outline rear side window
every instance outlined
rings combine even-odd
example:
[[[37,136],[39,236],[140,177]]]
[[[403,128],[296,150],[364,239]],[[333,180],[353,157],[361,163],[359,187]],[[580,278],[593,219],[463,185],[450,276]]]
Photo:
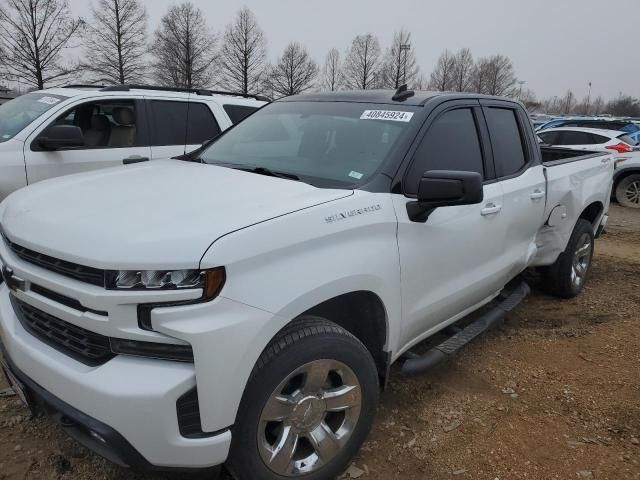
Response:
[[[513,175],[522,169],[527,162],[526,160],[524,144],[517,117],[516,111],[511,109],[503,108],[490,107],[485,109],[485,115],[490,134],[493,150],[494,158],[499,175],[503,177]]]
[[[595,144],[602,144],[606,143],[610,141],[610,138],[600,135],[596,134],[592,134],[593,142]]]
[[[405,190],[407,194],[417,194],[419,182],[424,172],[431,170],[445,170],[478,172],[484,177],[483,157],[476,122],[473,112],[469,107],[448,111],[439,116],[429,128],[416,151],[413,162],[407,174],[407,179]]]
[[[158,146],[198,144],[215,137],[220,133],[220,129],[212,113],[206,105],[199,103],[192,103],[173,101],[151,101],[151,110],[155,128],[153,132],[152,144]]]
[[[594,139],[590,133],[577,131],[563,131],[561,137],[561,144],[569,146],[576,145],[588,145],[594,143]]]
[[[560,132],[556,131],[552,131],[554,132],[540,132],[538,135],[546,145],[554,145],[558,144]]]
[[[248,106],[244,105],[236,105],[226,104],[228,105],[223,105],[223,107],[233,124],[236,124],[255,111],[257,107]]]

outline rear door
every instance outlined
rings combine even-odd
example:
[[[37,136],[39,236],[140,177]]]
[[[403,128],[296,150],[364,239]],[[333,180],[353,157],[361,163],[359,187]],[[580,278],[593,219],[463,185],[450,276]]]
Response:
[[[103,97],[81,101],[70,107],[61,114],[41,126],[30,135],[24,145],[24,154],[27,171],[28,183],[32,183],[49,178],[96,169],[122,165],[125,161],[133,159],[150,159],[150,150],[148,143],[143,101],[130,98]],[[53,151],[44,150],[38,143],[39,137],[45,136],[48,128],[58,124],[79,126],[83,133],[85,145],[81,147],[63,148]]]
[[[221,131],[220,125],[208,103],[197,101],[190,101],[171,99],[154,98],[147,100],[147,107],[151,120],[152,127],[151,138],[152,159],[165,159],[170,158],[188,153],[200,147],[204,142],[217,136]]]
[[[508,281],[523,270],[535,255],[537,249],[535,240],[538,231],[544,222],[546,191],[544,168],[540,162],[537,146],[525,112],[514,103],[495,100],[482,100],[483,112],[488,127],[497,177],[503,193],[503,208],[501,213],[506,224],[506,235],[503,241],[503,250],[500,255],[509,267],[507,274],[504,280]]]
[[[398,221],[398,240],[401,262],[401,281],[403,302],[403,344],[413,344],[447,321],[476,305],[501,289],[505,266],[502,256],[507,228],[506,220],[502,213],[503,203],[502,187],[495,179],[488,137],[478,100],[465,100],[445,103],[431,114],[423,130],[423,135],[410,153],[412,160],[402,178],[402,193],[392,195]],[[427,170],[477,171],[484,177],[484,200],[480,204],[437,208],[424,223],[412,221],[407,214],[407,203],[415,201],[419,179]]]

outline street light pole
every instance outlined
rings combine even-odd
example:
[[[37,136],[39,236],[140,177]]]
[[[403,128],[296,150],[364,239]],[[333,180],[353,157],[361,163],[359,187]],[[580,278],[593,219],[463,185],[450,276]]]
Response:
[[[399,48],[400,48],[400,52],[404,52],[403,63],[403,84],[406,84],[406,76],[407,58],[408,52],[411,48],[411,44],[401,44]]]
[[[520,80],[522,81],[518,81],[519,87],[520,85],[519,90],[518,100],[521,101],[522,101],[522,95],[523,85],[527,82]]]
[[[588,85],[588,94],[587,105],[587,109],[586,114],[589,115],[590,113],[590,104],[591,94],[592,82],[589,82]]]

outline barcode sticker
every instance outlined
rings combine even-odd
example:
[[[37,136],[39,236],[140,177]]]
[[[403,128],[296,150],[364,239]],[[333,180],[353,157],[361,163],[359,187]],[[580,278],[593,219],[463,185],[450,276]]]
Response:
[[[413,112],[398,111],[380,110],[365,110],[359,119],[368,120],[383,120],[403,122],[409,122],[413,116]]]

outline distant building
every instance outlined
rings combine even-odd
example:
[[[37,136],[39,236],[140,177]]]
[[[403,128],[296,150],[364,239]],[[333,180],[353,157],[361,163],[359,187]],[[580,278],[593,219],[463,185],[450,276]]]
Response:
[[[16,96],[12,91],[10,88],[6,87],[0,86],[0,105],[16,97]]]

